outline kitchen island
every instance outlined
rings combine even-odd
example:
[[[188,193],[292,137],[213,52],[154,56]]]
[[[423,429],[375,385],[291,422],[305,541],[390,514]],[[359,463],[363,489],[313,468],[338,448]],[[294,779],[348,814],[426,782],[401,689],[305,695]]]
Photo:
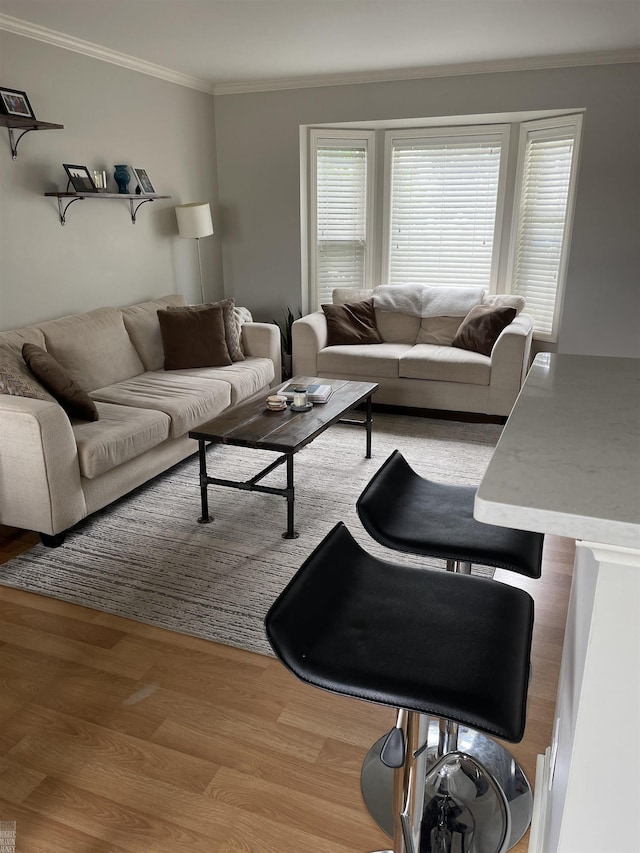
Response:
[[[556,722],[551,745],[537,763],[530,853],[638,853],[640,843],[640,359],[544,354],[537,355],[477,492],[474,515],[479,521],[575,538],[576,554],[556,705]]]

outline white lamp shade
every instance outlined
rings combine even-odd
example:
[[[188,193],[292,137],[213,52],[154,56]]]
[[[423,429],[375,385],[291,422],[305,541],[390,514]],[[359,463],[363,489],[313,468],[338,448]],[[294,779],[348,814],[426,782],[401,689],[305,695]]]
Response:
[[[175,208],[179,233],[180,237],[187,238],[199,238],[211,235],[214,233],[209,203],[190,203],[192,204],[180,205]]]

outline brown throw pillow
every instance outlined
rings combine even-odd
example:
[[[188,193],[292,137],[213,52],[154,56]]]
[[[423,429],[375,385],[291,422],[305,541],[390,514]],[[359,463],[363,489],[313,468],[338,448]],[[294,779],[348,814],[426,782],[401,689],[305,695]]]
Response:
[[[346,303],[342,305],[327,304],[321,306],[326,317],[328,332],[328,346],[343,345],[381,343],[382,339],[378,331],[375,318],[373,298],[359,302],[353,303]]]
[[[510,324],[517,314],[516,309],[512,307],[496,307],[489,305],[476,305],[469,312],[461,324],[452,342],[452,346],[480,353],[489,356],[496,341],[503,329]]]
[[[176,310],[157,310],[165,357],[164,366],[165,370],[170,370],[231,365],[231,360],[225,338],[222,306],[218,305],[208,305]]]
[[[97,421],[99,416],[95,403],[88,395],[67,373],[54,357],[37,345],[29,343],[25,343],[22,348],[23,358],[34,375],[59,403],[69,417],[90,421]]]
[[[230,297],[219,302],[190,306],[173,306],[168,308],[168,310],[175,311],[186,311],[205,310],[213,305],[217,305],[221,307],[224,327],[224,333],[228,351],[232,362],[236,362],[245,360],[241,344],[241,326],[235,311],[235,303],[234,298]]]

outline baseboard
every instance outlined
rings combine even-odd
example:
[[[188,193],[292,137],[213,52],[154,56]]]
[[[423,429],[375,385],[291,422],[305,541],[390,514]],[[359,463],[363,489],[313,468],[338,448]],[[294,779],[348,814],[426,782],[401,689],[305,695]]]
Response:
[[[487,423],[503,425],[506,419],[504,416],[479,413],[455,411],[449,410],[439,410],[405,406],[401,406],[372,402],[372,409],[374,413],[377,412],[388,414],[396,414],[408,416],[473,423]],[[358,407],[359,408],[364,408],[364,404]]]
[[[544,850],[543,846],[545,834],[547,806],[549,790],[549,778],[551,758],[551,747],[547,747],[544,755],[537,755],[534,791],[533,810],[529,841],[529,853],[550,853]]]

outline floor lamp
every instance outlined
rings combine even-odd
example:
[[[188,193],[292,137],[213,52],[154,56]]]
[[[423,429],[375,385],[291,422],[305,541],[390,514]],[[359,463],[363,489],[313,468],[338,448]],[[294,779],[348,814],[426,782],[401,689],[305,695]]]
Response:
[[[183,238],[196,239],[197,243],[200,278],[201,297],[204,304],[204,292],[202,268],[199,239],[214,234],[209,203],[198,203],[175,206],[179,235]]]

